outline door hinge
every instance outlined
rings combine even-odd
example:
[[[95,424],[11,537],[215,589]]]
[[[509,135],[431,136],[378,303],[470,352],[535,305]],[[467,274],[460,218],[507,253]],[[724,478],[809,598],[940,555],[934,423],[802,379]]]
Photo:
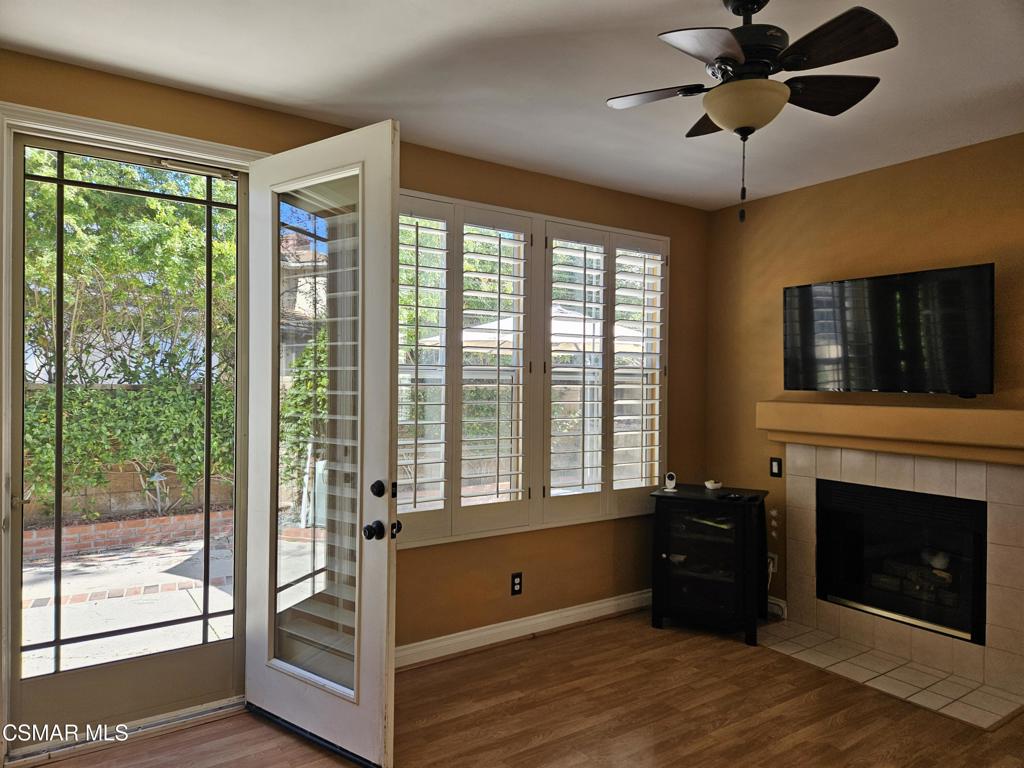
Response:
[[[546,498],[546,485],[542,485],[542,498]]]
[[[531,232],[530,237],[530,246],[532,247],[534,244],[534,236]]]
[[[527,492],[527,498],[529,501],[532,497],[532,487],[528,487]]]
[[[391,484],[391,498],[396,500],[397,496],[397,481],[393,481]]]

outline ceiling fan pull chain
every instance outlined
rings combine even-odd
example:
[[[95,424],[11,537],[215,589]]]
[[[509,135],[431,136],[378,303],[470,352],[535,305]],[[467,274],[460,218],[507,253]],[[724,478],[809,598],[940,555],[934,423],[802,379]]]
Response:
[[[748,136],[741,136],[742,148],[741,175],[741,185],[740,196],[741,204],[746,201],[747,195],[747,191],[745,183],[746,149],[746,145]],[[741,223],[745,222],[746,216],[745,208],[741,206],[738,216]]]

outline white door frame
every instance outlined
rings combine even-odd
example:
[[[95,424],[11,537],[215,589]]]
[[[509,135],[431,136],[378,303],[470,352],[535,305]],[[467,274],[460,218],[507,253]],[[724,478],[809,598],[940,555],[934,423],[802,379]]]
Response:
[[[188,162],[247,172],[251,162],[266,156],[263,152],[178,136],[172,134],[0,101],[0,359],[10,361],[14,346],[12,319],[9,315],[12,304],[13,226],[14,213],[12,209],[14,171],[13,144],[14,134],[19,133],[87,144],[110,149],[153,154]],[[0,366],[0,510],[3,532],[0,536],[0,722],[8,723],[10,694],[9,662],[17,639],[10,636],[11,612],[21,607],[12,605],[12,586],[7,577],[15,538],[9,524],[11,517],[11,404],[14,372],[7,366]],[[8,746],[0,733],[0,762],[7,756]],[[244,612],[244,604],[240,600],[234,610]]]

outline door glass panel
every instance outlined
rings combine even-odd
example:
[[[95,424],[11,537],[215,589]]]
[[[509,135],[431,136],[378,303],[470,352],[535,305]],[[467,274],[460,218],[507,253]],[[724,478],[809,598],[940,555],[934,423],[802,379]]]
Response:
[[[61,670],[73,669],[121,659],[128,657],[142,656],[197,645],[203,642],[202,620],[196,620],[165,627],[153,628],[110,637],[102,637],[69,645],[62,650]],[[231,621],[228,616],[219,620]]]
[[[99,157],[65,153],[63,158],[64,174],[70,180],[105,183],[113,186],[199,200],[207,199],[207,176],[161,168],[132,164]]]
[[[23,508],[22,645],[52,643],[55,638],[55,611],[52,607],[57,575],[54,545],[56,411],[57,375],[55,333],[57,224],[56,185],[25,180],[23,324],[24,334],[22,494],[26,502]],[[53,646],[22,653],[22,676],[28,677],[55,672]],[[26,171],[40,170],[40,157],[48,157],[42,150],[26,151]]]
[[[64,307],[62,578],[61,636],[69,638],[199,615],[202,609],[203,515],[196,515],[196,493],[202,479],[205,349],[205,206],[155,199],[161,220],[156,218],[149,198],[105,190],[69,187],[65,191],[65,226],[63,271]],[[150,550],[138,536],[157,521],[182,526],[181,540]],[[130,610],[109,592],[159,584],[159,590],[135,599]],[[87,544],[82,540],[105,522],[116,522],[117,536]],[[124,174],[111,171],[118,164],[105,160],[88,178],[119,180]],[[178,235],[174,244],[133,237],[139,227],[156,226],[158,239]],[[186,535],[189,512],[196,516]],[[96,661],[109,660],[106,651]]]
[[[274,657],[349,689],[355,688],[357,586],[360,509],[360,175],[356,172],[277,196],[279,319],[278,323],[279,369],[277,419],[276,583]],[[387,397],[386,382],[379,382],[379,397]]]
[[[231,620],[233,563],[237,214],[234,204],[213,201],[213,178],[87,154],[27,147],[24,156],[24,246],[22,514],[22,677],[48,674],[216,640],[228,633],[212,633],[205,618]],[[226,200],[236,181],[226,176],[217,180]]]
[[[235,209],[214,207],[211,213],[212,232],[211,249],[210,461],[207,480],[202,489],[205,496],[208,488],[210,525],[208,613],[221,613],[234,610],[234,529],[237,414],[237,287],[237,214]],[[231,637],[232,615],[223,615],[210,621],[209,640]],[[218,188],[235,203],[236,183],[214,178],[212,190],[216,201]]]

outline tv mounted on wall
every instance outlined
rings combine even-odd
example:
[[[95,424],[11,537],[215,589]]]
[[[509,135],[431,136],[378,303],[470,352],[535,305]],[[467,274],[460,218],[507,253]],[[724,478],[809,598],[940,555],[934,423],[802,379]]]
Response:
[[[993,393],[994,297],[994,264],[985,264],[788,287],[784,291],[785,389],[792,390],[867,392],[945,393],[966,396]]]

